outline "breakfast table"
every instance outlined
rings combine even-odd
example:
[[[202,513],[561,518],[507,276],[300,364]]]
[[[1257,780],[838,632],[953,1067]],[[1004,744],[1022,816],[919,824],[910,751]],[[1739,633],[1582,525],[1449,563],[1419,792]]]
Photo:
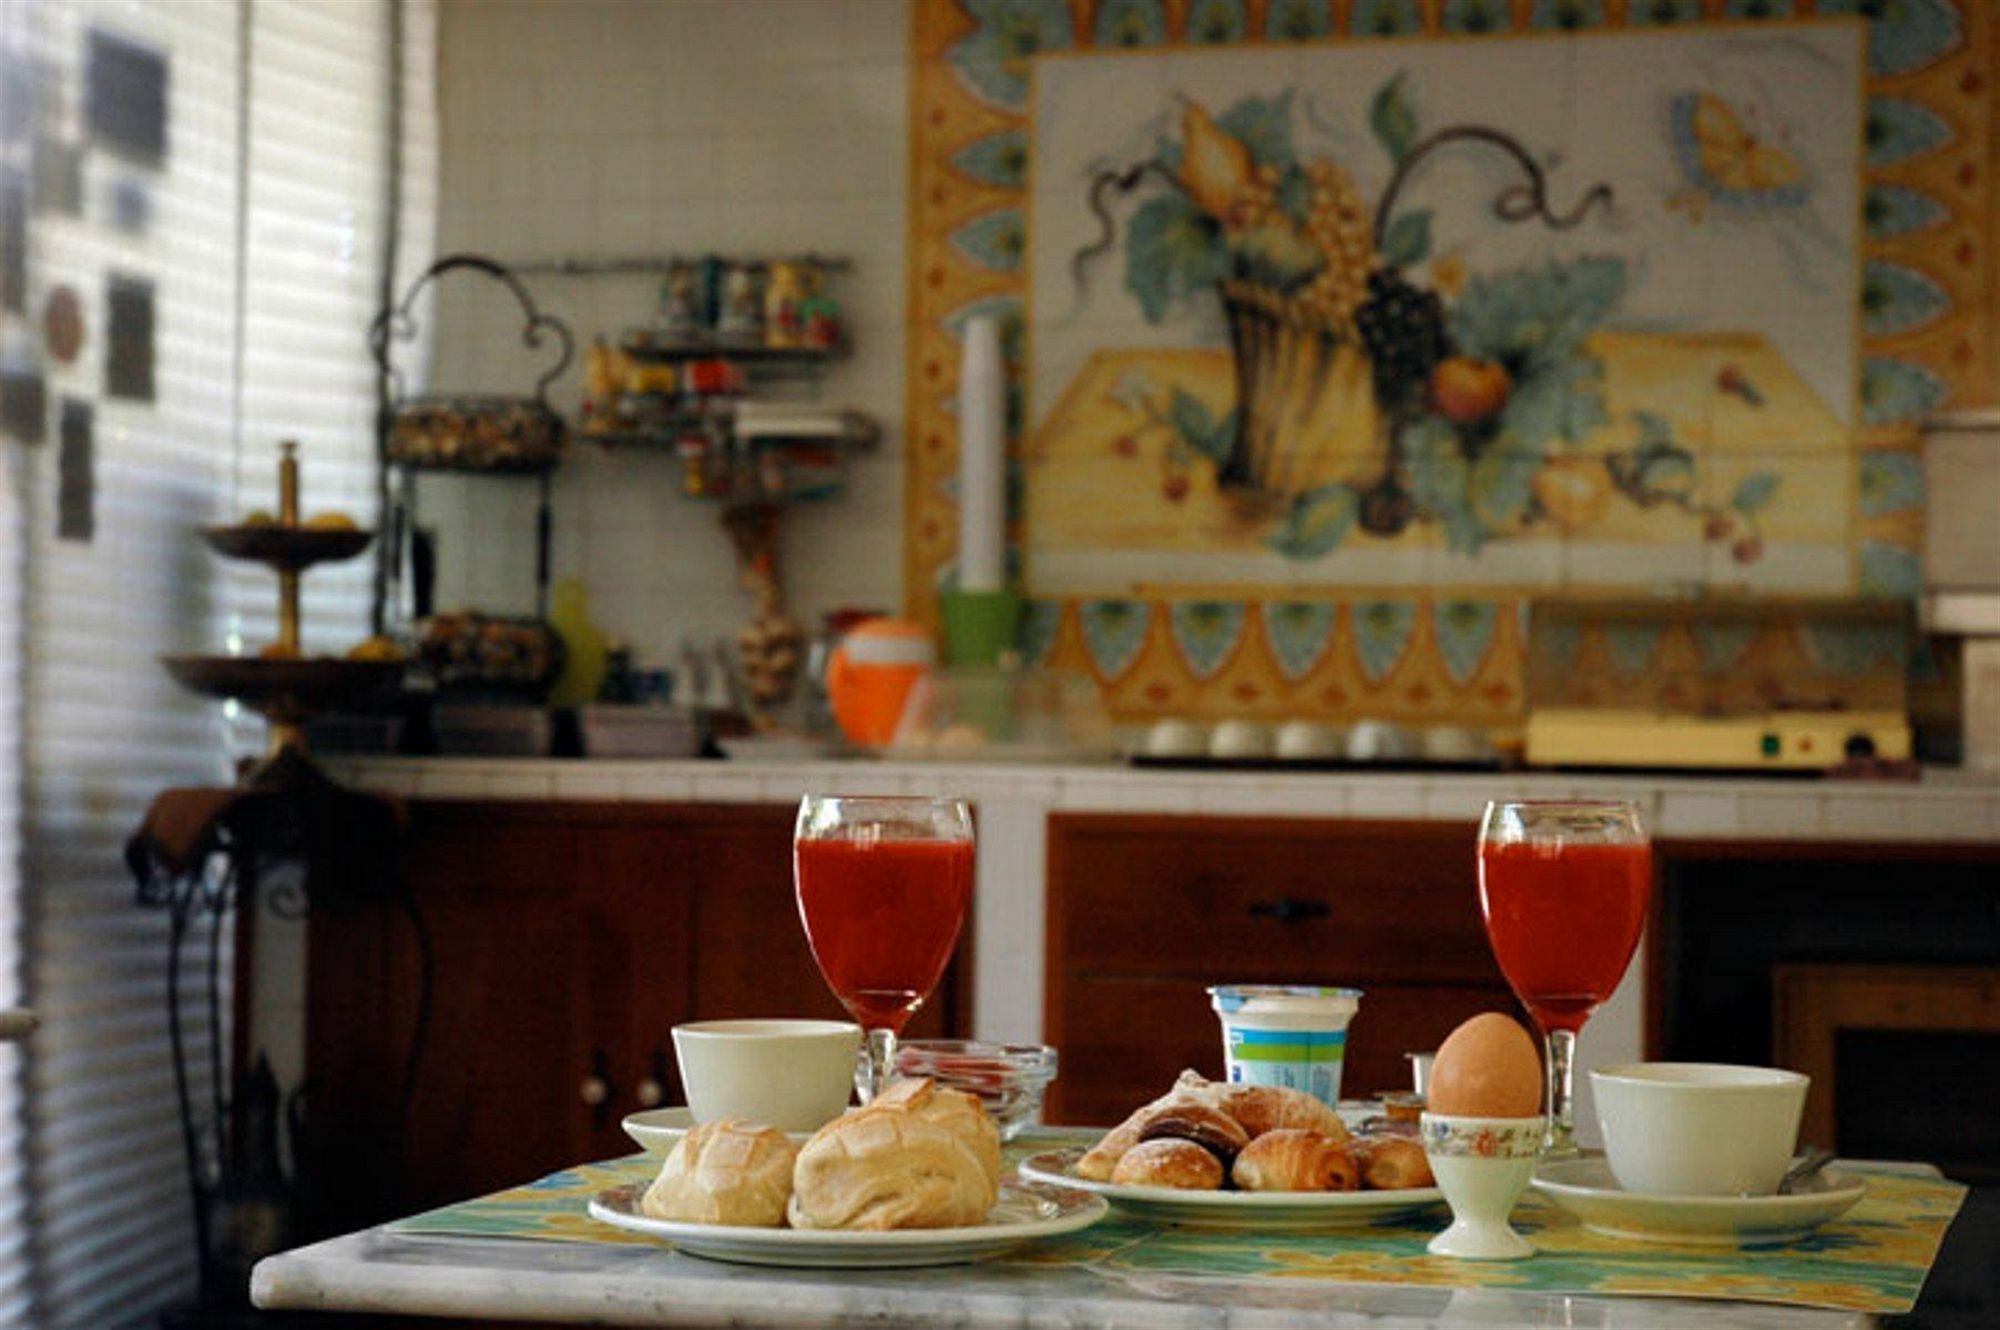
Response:
[[[700,1258],[603,1227],[584,1213],[589,1197],[607,1184],[644,1182],[659,1160],[635,1156],[564,1171],[516,1189],[333,1239],[263,1260],[253,1273],[252,1298],[262,1308],[560,1324],[771,1327],[869,1325],[1255,1330],[1259,1327],[1618,1327],[1630,1330],[1697,1324],[1722,1330],[1815,1330],[1897,1324],[1911,1304],[1928,1313],[1918,1293],[1963,1191],[1922,1165],[1861,1165],[1886,1206],[1803,1242],[1766,1250],[1637,1249],[1595,1269],[1572,1224],[1532,1196],[1516,1214],[1546,1255],[1519,1263],[1475,1263],[1422,1258],[1423,1225],[1280,1237],[1161,1228],[1116,1212],[1084,1232],[977,1264],[921,1269],[805,1269],[733,1264]],[[1868,1231],[1911,1221],[1929,1236],[1913,1252],[1866,1252]],[[1074,1134],[1037,1130],[1018,1141],[1012,1153],[1075,1142]],[[1992,1256],[1977,1243],[1948,1246],[1942,1260],[1976,1266]],[[1977,1307],[1971,1320],[1917,1320],[1923,1325],[1982,1325]],[[1673,1296],[1699,1287],[1708,1297]]]

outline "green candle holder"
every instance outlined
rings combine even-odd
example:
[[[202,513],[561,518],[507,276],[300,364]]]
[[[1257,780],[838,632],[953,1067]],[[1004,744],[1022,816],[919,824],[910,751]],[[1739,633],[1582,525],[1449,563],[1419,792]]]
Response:
[[[954,666],[993,666],[999,664],[1004,655],[1016,650],[1023,600],[1016,592],[1006,590],[987,592],[948,590],[940,593],[947,663]]]

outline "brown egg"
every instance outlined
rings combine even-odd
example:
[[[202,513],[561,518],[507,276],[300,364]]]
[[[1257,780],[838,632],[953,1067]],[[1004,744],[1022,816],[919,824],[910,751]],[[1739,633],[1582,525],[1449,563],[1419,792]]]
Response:
[[[1541,1112],[1543,1085],[1541,1065],[1534,1040],[1518,1022],[1501,1013],[1483,1013],[1462,1023],[1446,1038],[1435,1056],[1428,1085],[1428,1108],[1433,1114],[1480,1117],[1534,1117]]]

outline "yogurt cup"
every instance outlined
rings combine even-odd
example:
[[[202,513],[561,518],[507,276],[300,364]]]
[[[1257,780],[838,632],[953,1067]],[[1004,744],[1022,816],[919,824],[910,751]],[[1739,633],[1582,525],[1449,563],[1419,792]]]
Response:
[[[1207,989],[1222,1026],[1227,1080],[1232,1083],[1276,1086],[1306,1091],[1330,1106],[1338,1106],[1347,1027],[1363,994],[1358,989],[1304,985],[1220,985]]]

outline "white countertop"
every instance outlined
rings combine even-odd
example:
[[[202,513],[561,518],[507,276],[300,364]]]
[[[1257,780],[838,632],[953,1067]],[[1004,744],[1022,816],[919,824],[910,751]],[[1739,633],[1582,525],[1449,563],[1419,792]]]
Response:
[[[1089,1267],[1043,1268],[1005,1263],[907,1271],[782,1270],[714,1263],[663,1248],[397,1235],[377,1228],[266,1259],[255,1268],[251,1296],[263,1308],[627,1326],[795,1327],[945,1325],[977,1330],[1393,1330],[1474,1325],[1490,1330],[1566,1327],[1572,1330],[1848,1330],[1875,1324],[1865,1315],[1746,1303],[1576,1296],[1414,1286],[1380,1286],[1102,1273]]]
[[[1560,773],[1422,774],[1225,772],[1094,766],[1023,766],[866,761],[772,762],[420,758],[329,759],[333,772],[366,788],[415,798],[752,803],[793,803],[806,792],[943,793],[1054,812],[1105,812],[1381,819],[1476,819],[1490,798],[1625,797],[1641,802],[1655,836],[1664,839],[1798,839],[1835,841],[2000,842],[2000,780],[1941,772],[1920,782],[1855,782],[1811,779],[1574,775]]]

